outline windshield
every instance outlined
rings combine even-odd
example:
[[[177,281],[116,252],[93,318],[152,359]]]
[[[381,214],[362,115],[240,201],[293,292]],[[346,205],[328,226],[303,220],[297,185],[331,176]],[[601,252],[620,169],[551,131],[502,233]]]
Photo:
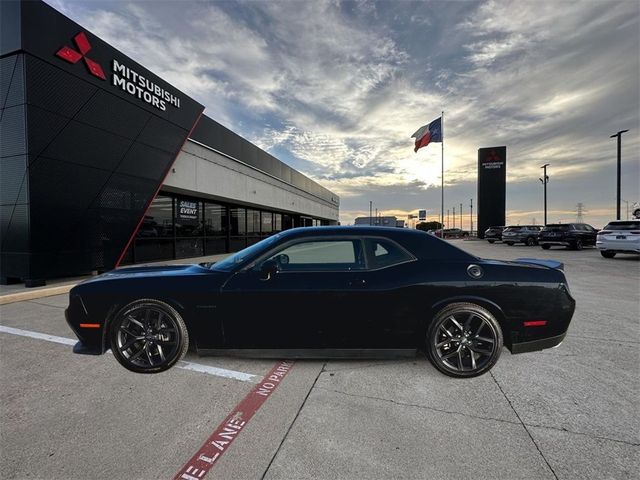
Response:
[[[520,231],[522,227],[516,226],[511,226],[513,227],[508,227],[503,231],[508,232],[513,232]]]
[[[621,221],[619,222],[613,222],[608,224],[603,230],[640,230],[640,221]]]
[[[261,252],[265,250],[271,245],[275,243],[281,236],[281,234],[276,234],[276,235],[269,237],[230,256],[221,261],[216,263],[211,266],[211,270],[218,271],[230,271],[240,264],[242,264],[244,261],[257,255]]]

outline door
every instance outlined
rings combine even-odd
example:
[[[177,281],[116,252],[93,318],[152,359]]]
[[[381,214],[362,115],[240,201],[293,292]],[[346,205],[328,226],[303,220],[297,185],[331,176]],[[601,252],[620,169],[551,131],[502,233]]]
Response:
[[[335,334],[335,319],[345,313],[345,309],[350,303],[350,295],[364,266],[364,256],[361,241],[357,239],[314,238],[300,239],[276,248],[258,261],[254,267],[236,273],[222,289],[223,319],[226,346],[230,348],[275,349],[294,349],[327,348],[334,344],[331,337]],[[277,262],[277,273],[266,275],[261,271],[265,261]]]

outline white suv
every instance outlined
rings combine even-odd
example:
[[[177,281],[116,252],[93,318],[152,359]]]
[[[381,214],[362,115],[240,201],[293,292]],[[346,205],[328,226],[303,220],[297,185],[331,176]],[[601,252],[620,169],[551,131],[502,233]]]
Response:
[[[600,251],[601,255],[606,258],[613,258],[618,253],[640,254],[640,219],[623,221],[619,220],[609,222],[597,235],[596,246]]]

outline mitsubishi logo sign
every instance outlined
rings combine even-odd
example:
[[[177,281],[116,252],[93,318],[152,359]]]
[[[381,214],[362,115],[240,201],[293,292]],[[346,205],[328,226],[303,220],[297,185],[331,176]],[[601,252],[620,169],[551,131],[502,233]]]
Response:
[[[172,106],[178,109],[181,107],[181,99],[177,96],[168,91],[153,80],[126,65],[121,61],[113,59],[111,63],[111,84],[126,93],[133,96],[162,111],[166,111],[168,106]],[[102,80],[107,80],[104,70],[100,64],[86,56],[92,48],[84,32],[80,32],[73,39],[77,49],[65,45],[56,52],[56,56],[72,64],[83,60],[90,74]]]
[[[102,67],[98,63],[86,57],[86,55],[92,48],[84,32],[79,32],[74,38],[75,44],[79,51],[65,45],[57,51],[56,55],[59,57],[72,64],[76,64],[79,60],[83,59],[88,70],[91,74],[103,80],[107,80]]]

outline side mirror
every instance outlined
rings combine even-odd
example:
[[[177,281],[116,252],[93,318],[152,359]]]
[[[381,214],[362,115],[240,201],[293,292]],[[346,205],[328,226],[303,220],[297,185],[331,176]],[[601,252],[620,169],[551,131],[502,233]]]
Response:
[[[276,260],[270,259],[262,263],[260,267],[261,276],[261,280],[266,281],[268,280],[279,271],[279,266]]]

